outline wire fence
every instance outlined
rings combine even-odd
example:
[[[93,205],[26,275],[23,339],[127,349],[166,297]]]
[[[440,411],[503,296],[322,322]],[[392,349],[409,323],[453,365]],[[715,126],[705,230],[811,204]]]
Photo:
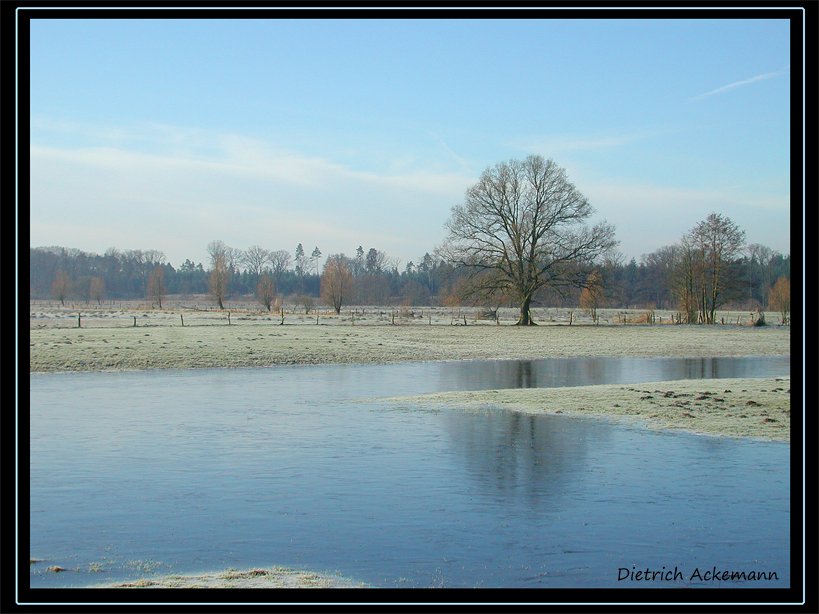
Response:
[[[30,328],[182,327],[254,324],[286,325],[402,325],[413,324],[465,326],[479,324],[514,324],[519,320],[519,310],[512,308],[384,307],[372,306],[343,308],[339,314],[330,309],[295,307],[269,311],[250,305],[220,309],[210,305],[182,304],[160,308],[148,305],[136,305],[111,302],[103,305],[63,305],[42,301],[30,305]],[[677,325],[685,323],[681,314],[677,311],[600,309],[593,315],[582,309],[560,308],[536,308],[531,310],[535,322],[544,325],[592,326],[597,325]],[[751,326],[790,326],[790,317],[783,318],[779,312],[748,312],[726,311],[717,314],[716,325]]]

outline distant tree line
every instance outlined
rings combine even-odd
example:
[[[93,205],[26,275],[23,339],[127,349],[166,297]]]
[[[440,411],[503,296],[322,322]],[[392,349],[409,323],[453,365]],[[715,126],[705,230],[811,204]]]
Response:
[[[257,245],[244,250],[233,248],[220,241],[212,241],[207,247],[209,262],[203,263],[187,259],[177,267],[167,262],[163,251],[121,250],[110,248],[102,255],[64,247],[30,247],[30,298],[80,302],[91,304],[109,300],[148,299],[158,307],[166,295],[210,295],[216,305],[224,307],[228,300],[256,296],[265,308],[273,308],[277,299],[281,302],[292,302],[309,297],[318,302],[322,295],[321,287],[324,274],[320,261],[321,253],[317,246],[308,256],[300,243],[292,254],[284,250],[268,250]],[[350,273],[352,280],[343,299],[344,305],[436,304],[442,292],[446,295],[452,267],[427,253],[415,264],[411,261],[399,272],[399,261],[372,247],[366,253],[360,245],[351,258],[341,254],[330,255],[325,264],[334,262]]]
[[[381,250],[357,248],[352,255],[330,254],[322,267],[298,248],[293,253],[252,246],[246,250],[235,249],[216,241],[209,245],[210,262],[200,263],[187,259],[176,268],[167,261],[163,252],[156,250],[121,250],[111,248],[101,255],[64,247],[39,247],[30,249],[30,298],[93,303],[109,300],[146,299],[160,307],[164,295],[213,295],[214,281],[221,300],[257,298],[262,308],[274,310],[277,301],[281,304],[310,299],[340,311],[348,305],[457,305],[516,306],[510,297],[464,297],[461,288],[469,276],[435,251],[403,266]],[[533,297],[533,304],[543,307],[619,308],[681,310],[686,321],[700,322],[700,304],[708,322],[709,304],[694,301],[695,293],[685,294],[685,287],[712,290],[711,282],[695,275],[710,263],[705,251],[696,252],[693,229],[676,244],[627,261],[618,251],[607,254],[575,287],[563,288],[541,287]],[[725,258],[726,267],[721,271],[720,306],[741,309],[779,309],[769,304],[772,289],[780,278],[790,280],[790,257],[761,244],[738,245]]]

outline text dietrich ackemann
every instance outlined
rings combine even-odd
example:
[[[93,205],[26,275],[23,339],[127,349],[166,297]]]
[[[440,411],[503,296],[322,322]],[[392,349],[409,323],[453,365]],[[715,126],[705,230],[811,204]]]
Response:
[[[742,581],[765,580],[779,580],[776,572],[754,570],[749,572],[745,571],[738,571],[718,570],[715,566],[711,569],[702,571],[696,567],[688,579],[689,582],[695,580],[706,581]],[[659,571],[648,568],[644,570],[636,570],[636,566],[632,566],[631,571],[627,568],[618,568],[618,581],[628,580],[637,581],[676,581],[685,579],[683,573],[675,566],[674,570],[666,570],[665,566]]]

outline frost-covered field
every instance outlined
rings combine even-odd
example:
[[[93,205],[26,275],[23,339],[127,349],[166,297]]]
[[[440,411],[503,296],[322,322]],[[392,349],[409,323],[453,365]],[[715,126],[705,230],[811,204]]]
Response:
[[[513,328],[517,315],[514,309],[501,309],[499,322],[479,318],[480,309],[353,307],[340,314],[285,310],[283,325],[281,314],[261,312],[250,304],[229,311],[218,311],[183,302],[160,310],[124,304],[74,309],[33,302],[30,308],[30,372],[91,371],[132,369],[267,366],[285,364],[360,363],[487,359],[528,359],[581,356],[679,356],[790,355],[790,327],[769,326],[759,327],[731,324],[712,326],[671,325],[671,312],[654,312],[654,324],[619,324],[624,320],[645,319],[645,311],[601,311],[601,325],[594,327],[586,314],[563,309],[536,309],[533,314],[540,327]],[[749,314],[730,313],[720,314],[726,321],[749,320]],[[769,321],[775,321],[775,314],[765,314]]]

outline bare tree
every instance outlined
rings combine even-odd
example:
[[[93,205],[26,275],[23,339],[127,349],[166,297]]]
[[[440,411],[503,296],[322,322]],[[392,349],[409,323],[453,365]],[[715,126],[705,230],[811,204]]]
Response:
[[[233,250],[227,246],[221,241],[212,241],[208,246],[207,250],[211,258],[211,271],[208,283],[208,288],[210,293],[214,298],[220,309],[224,309],[223,301],[226,299],[228,295],[231,272],[229,260]]]
[[[256,296],[260,303],[265,306],[268,311],[271,311],[271,307],[275,299],[275,285],[273,280],[270,275],[266,273],[262,273],[259,278],[259,281],[256,288]]]
[[[225,254],[228,268],[231,275],[240,273],[240,266],[244,259],[245,258],[244,251],[239,248],[226,247]]]
[[[305,310],[305,314],[308,315],[310,310],[313,306],[314,302],[312,296],[306,294],[302,294],[297,297],[296,302],[302,306]]]
[[[550,159],[532,155],[522,161],[512,160],[485,170],[478,183],[467,190],[464,204],[452,208],[452,215],[445,225],[449,232],[444,250],[450,261],[480,283],[468,285],[470,292],[488,296],[500,291],[513,295],[520,307],[519,325],[533,325],[530,307],[538,291],[546,287],[562,294],[566,288],[580,287],[597,259],[615,246],[614,227],[603,220],[590,228],[585,222],[595,212],[585,197],[568,181],[566,172]]]
[[[288,251],[284,250],[280,250],[271,252],[269,260],[272,275],[274,283],[277,287],[281,288],[281,279],[283,274],[289,267],[291,261],[291,257]]]
[[[686,235],[682,239],[678,246],[674,246],[674,264],[672,268],[672,293],[677,299],[679,308],[685,315],[685,323],[690,324],[698,323],[698,304],[696,288],[696,280],[699,263],[699,256],[696,248],[690,237]]]
[[[751,265],[758,269],[759,277],[760,294],[764,309],[766,300],[769,296],[770,290],[773,282],[771,272],[771,263],[780,253],[766,246],[758,244],[748,245],[747,251],[753,258]]]
[[[698,259],[697,274],[698,309],[701,321],[708,324],[715,324],[716,309],[732,298],[738,296],[739,273],[735,261],[743,246],[745,233],[728,218],[712,212],[704,221],[697,224],[690,234]]]
[[[73,286],[75,297],[84,300],[86,304],[89,304],[91,297],[91,276],[84,275],[77,279]]]
[[[151,272],[148,282],[147,291],[148,297],[153,301],[155,301],[160,309],[162,308],[162,301],[167,292],[167,289],[164,283],[164,277],[165,273],[163,265],[157,265]]]
[[[348,298],[353,286],[353,278],[351,270],[351,266],[346,257],[342,254],[333,254],[327,258],[321,278],[321,296],[325,303],[332,306],[336,314],[340,314],[341,308],[344,300]]]
[[[250,274],[252,282],[258,282],[265,266],[270,260],[271,252],[258,245],[253,245],[246,250],[242,255],[241,261],[245,266],[248,273]]]
[[[677,246],[664,246],[654,252],[641,256],[641,264],[648,273],[647,282],[647,292],[658,308],[662,309],[667,307],[672,294],[673,271],[676,263]]]
[[[791,309],[790,288],[790,282],[788,278],[781,276],[770,290],[769,297],[769,304],[770,308],[779,311],[782,317],[782,324],[788,323]]]
[[[597,325],[598,319],[597,311],[605,299],[605,294],[603,286],[602,277],[598,270],[593,270],[588,277],[585,285],[580,295],[580,307],[588,312],[592,318],[593,322]]]
[[[146,265],[152,271],[156,266],[164,264],[166,260],[166,257],[163,251],[155,250],[151,249],[143,252],[143,258]]]
[[[62,306],[65,306],[65,301],[68,297],[71,291],[71,283],[68,274],[63,270],[58,270],[51,288],[53,297],[60,300]]]
[[[395,261],[391,260],[386,253],[371,247],[366,256],[364,267],[365,274],[370,275],[376,275],[386,271],[395,265]]]

